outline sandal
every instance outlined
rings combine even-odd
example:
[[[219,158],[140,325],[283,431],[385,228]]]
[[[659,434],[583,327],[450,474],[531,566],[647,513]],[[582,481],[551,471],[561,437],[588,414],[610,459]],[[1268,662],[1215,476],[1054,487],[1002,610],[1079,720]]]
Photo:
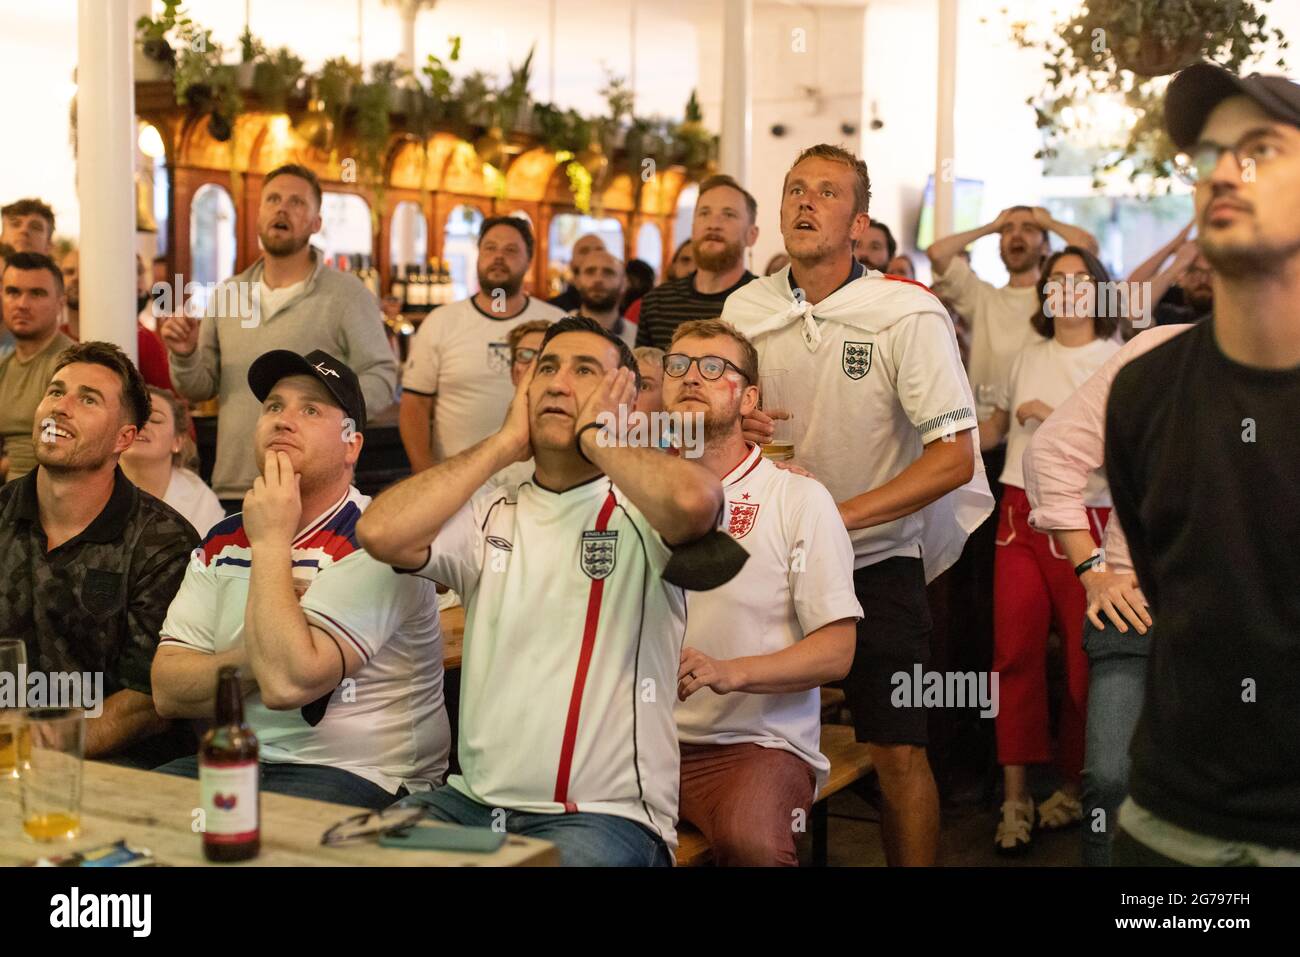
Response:
[[[1017,855],[1025,853],[1031,845],[1034,820],[1034,805],[1031,799],[1023,802],[1007,801],[1001,805],[1002,818],[998,825],[995,836],[995,852],[1004,855]]]
[[[1058,790],[1038,807],[1039,827],[1046,830],[1055,830],[1073,826],[1081,822],[1083,815],[1080,799],[1070,796],[1062,790]]]

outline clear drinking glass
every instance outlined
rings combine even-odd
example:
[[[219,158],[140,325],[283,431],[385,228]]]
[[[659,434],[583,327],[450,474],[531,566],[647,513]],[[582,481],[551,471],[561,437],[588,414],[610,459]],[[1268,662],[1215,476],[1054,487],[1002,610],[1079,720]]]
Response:
[[[25,683],[26,651],[25,641],[19,639],[2,638],[0,642],[0,686],[6,699],[11,694],[10,707],[5,707],[5,699],[0,697],[0,778],[8,777],[17,778],[28,760],[29,744],[24,727],[22,710],[18,705],[22,703]]]
[[[788,396],[788,371],[783,369],[772,369],[760,374],[760,407],[771,416],[775,412],[789,413]],[[762,454],[769,459],[778,460],[788,460],[794,458],[794,448],[792,426],[790,418],[778,418],[774,418],[774,433],[772,439],[762,446]]]
[[[30,763],[20,777],[23,829],[30,839],[42,842],[76,839],[80,831],[81,799],[85,719],[83,710],[78,708],[27,709],[25,716],[25,729],[30,738]]]
[[[998,390],[996,385],[989,383],[981,383],[976,386],[977,417],[980,422],[986,420],[994,414],[998,395]]]

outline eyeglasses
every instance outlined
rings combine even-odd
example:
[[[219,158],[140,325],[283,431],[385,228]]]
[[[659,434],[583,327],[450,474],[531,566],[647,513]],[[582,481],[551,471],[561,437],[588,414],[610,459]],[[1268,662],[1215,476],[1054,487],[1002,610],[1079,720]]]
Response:
[[[1231,153],[1245,179],[1247,171],[1276,158],[1280,152],[1276,144],[1266,136],[1261,136],[1259,132],[1250,132],[1234,145],[1229,146],[1207,141],[1198,142],[1186,153],[1181,153],[1175,158],[1174,167],[1176,173],[1184,182],[1193,185],[1211,178],[1224,153]]]
[[[427,815],[423,806],[394,806],[378,811],[362,812],[334,824],[322,834],[321,845],[331,846],[362,838],[403,832],[413,827]]]
[[[715,380],[721,377],[729,368],[739,374],[749,383],[749,376],[733,363],[722,357],[711,355],[696,358],[679,353],[672,353],[664,356],[662,362],[665,373],[670,377],[679,378],[687,374],[692,364],[696,364],[702,377],[706,380]]]
[[[512,362],[515,364],[527,364],[533,361],[539,353],[539,349],[525,348],[519,348],[514,351]]]
[[[1058,273],[1054,273],[1048,276],[1048,283],[1063,287],[1068,285],[1072,285],[1076,288],[1081,286],[1095,284],[1096,278],[1086,273],[1068,274]]]

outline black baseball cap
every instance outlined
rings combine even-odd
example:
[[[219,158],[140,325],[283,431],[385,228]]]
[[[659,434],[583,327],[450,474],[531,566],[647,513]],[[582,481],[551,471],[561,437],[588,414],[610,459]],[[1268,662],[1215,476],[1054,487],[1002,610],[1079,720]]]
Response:
[[[279,380],[287,376],[308,375],[320,381],[334,398],[354,424],[354,431],[362,432],[366,421],[366,405],[356,374],[344,363],[324,351],[316,350],[304,356],[288,350],[273,350],[257,358],[250,366],[247,377],[250,388],[259,402],[264,401]]]
[[[1283,76],[1254,74],[1247,77],[1239,77],[1219,66],[1209,63],[1200,63],[1187,68],[1176,75],[1167,89],[1165,103],[1165,121],[1170,137],[1179,149],[1188,149],[1198,141],[1205,122],[1212,110],[1222,101],[1231,96],[1242,95],[1256,103],[1269,115],[1278,121],[1300,126],[1300,85]]]

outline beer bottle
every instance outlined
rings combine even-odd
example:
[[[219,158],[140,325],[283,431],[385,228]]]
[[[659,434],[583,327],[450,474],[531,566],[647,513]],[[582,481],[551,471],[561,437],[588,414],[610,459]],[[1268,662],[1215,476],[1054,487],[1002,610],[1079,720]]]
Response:
[[[251,728],[245,723],[239,671],[236,666],[223,666],[219,672],[216,695],[216,723],[203,737],[199,751],[199,770],[201,802],[205,818],[203,837],[204,856],[210,861],[227,862],[250,859],[260,852],[260,835],[259,744]]]

